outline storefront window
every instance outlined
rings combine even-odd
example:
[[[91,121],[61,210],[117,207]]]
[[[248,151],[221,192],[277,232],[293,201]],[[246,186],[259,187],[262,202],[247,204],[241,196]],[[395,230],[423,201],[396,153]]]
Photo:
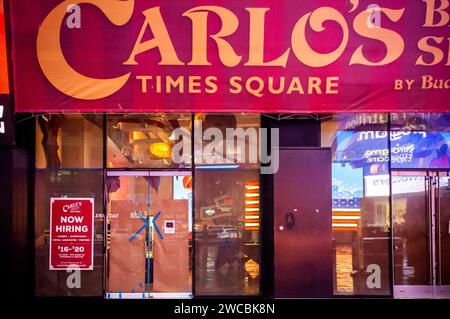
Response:
[[[175,129],[184,129],[186,133],[191,131],[191,114],[163,113],[158,114],[111,114],[107,116],[107,168],[174,168],[189,167],[191,164],[189,160],[182,162],[174,162],[171,155],[173,146],[183,138],[176,139]],[[187,142],[185,152],[189,157],[191,148],[190,142]]]
[[[446,113],[396,113],[391,115],[391,135],[392,169],[443,169],[450,168],[450,158],[448,148],[450,141],[450,114]]]
[[[258,295],[260,278],[260,246],[259,185],[259,170],[209,170],[197,169],[195,175],[195,258],[196,294],[201,295]]]
[[[103,291],[104,231],[103,192],[103,172],[99,170],[36,170],[35,197],[35,290],[37,296],[101,296]],[[94,198],[94,217],[93,270],[74,270],[50,270],[49,260],[50,244],[50,198]]]
[[[95,114],[46,114],[38,117],[36,125],[36,168],[103,168],[103,115]]]
[[[195,174],[195,289],[197,295],[258,295],[260,291],[260,217],[258,139],[260,120],[259,115],[203,114],[196,114],[194,136],[195,141],[194,148],[196,169]]]
[[[353,114],[351,115],[338,115],[322,121],[322,146],[331,147],[333,155],[332,170],[332,194],[333,198],[332,221],[334,252],[334,292],[338,295],[390,295],[389,257],[390,234],[390,210],[389,191],[390,180],[389,163],[390,157],[388,135],[388,114]]]
[[[390,120],[391,130],[398,131],[425,131],[446,132],[450,131],[450,113],[390,113]]]
[[[194,132],[195,140],[194,149],[196,165],[211,165],[234,164],[239,165],[240,168],[259,168],[259,147],[258,143],[259,139],[260,116],[252,114],[211,114],[197,113],[195,116],[195,128]]]

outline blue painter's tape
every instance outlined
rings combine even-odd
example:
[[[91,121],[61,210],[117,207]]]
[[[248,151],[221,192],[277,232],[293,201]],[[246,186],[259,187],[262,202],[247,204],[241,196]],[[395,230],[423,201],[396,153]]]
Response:
[[[155,222],[158,217],[160,216],[161,212],[158,212],[153,219],[152,222],[155,229],[160,238],[163,239],[163,236]]]

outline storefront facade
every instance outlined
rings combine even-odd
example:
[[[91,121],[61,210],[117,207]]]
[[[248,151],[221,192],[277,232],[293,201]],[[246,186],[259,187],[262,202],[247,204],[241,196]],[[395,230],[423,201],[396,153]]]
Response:
[[[77,114],[51,115],[36,120],[35,218],[36,294],[42,296],[78,295],[111,298],[184,298],[212,296],[340,297],[345,296],[401,297],[448,297],[449,271],[448,161],[446,151],[449,114],[357,114],[330,116],[269,119],[268,115],[220,114],[220,122],[247,128],[273,124],[280,129],[280,169],[272,176],[260,175],[260,164],[247,165],[220,163],[209,165],[192,163],[181,167],[170,163],[170,158],[149,147],[163,142],[162,136],[170,137],[173,125],[190,127],[195,114],[166,114],[86,115]],[[93,198],[95,202],[94,270],[81,272],[81,288],[74,290],[66,285],[71,271],[49,269],[49,244],[50,198]],[[307,138],[289,137],[293,126],[298,127]],[[216,114],[208,114],[202,121],[206,124],[218,119]],[[294,225],[288,226],[288,214],[294,217]],[[316,132],[315,142],[309,137]]]
[[[34,295],[38,297],[95,297],[111,299],[140,299],[213,297],[342,298],[350,296],[382,298],[450,298],[450,228],[449,157],[450,123],[447,42],[450,13],[445,1],[413,1],[406,3],[351,1],[300,4],[294,1],[258,3],[243,1],[232,4],[162,1],[150,6],[146,1],[50,1],[5,1],[10,18],[15,114],[26,114],[27,132],[16,126],[16,134],[32,140],[29,152],[30,217],[32,221]]]

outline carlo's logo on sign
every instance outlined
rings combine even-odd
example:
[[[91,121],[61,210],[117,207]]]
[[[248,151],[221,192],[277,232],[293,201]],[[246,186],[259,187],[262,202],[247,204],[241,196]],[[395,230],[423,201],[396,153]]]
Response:
[[[80,202],[76,202],[66,205],[64,205],[62,209],[64,213],[80,213],[80,209],[82,205],[82,203]]]
[[[188,62],[181,60],[166,26],[164,16],[168,12],[162,12],[159,6],[143,10],[144,19],[141,29],[134,42],[130,43],[130,54],[122,64],[129,67],[139,65],[135,58],[147,51],[157,49],[161,57],[158,66],[211,66],[208,56],[207,42],[213,40],[217,46],[218,56],[223,66],[230,68],[238,66],[275,67],[286,68],[288,59],[295,59],[301,64],[314,68],[326,67],[341,58],[348,45],[351,28],[362,38],[380,42],[386,48],[384,57],[378,61],[372,61],[365,55],[363,42],[352,53],[347,65],[383,66],[397,60],[403,53],[405,46],[404,40],[400,34],[381,25],[376,27],[368,22],[374,18],[373,8],[362,8],[360,12],[355,14],[353,21],[348,21],[343,13],[332,7],[320,7],[300,15],[292,30],[286,30],[290,35],[290,42],[276,58],[270,60],[265,57],[265,32],[266,14],[272,8],[254,7],[242,8],[247,17],[248,28],[243,28],[235,12],[221,6],[205,5],[192,8],[182,13],[180,19],[189,19],[192,25],[192,53]],[[49,12],[40,27],[37,38],[37,56],[42,71],[54,87],[69,96],[85,100],[95,100],[110,96],[122,88],[131,77],[132,71],[117,77],[104,79],[89,77],[78,72],[68,62],[61,47],[61,28],[69,8],[77,8],[82,4],[91,4],[101,11],[113,26],[123,26],[130,21],[134,11],[134,1],[94,0],[68,0],[61,3]],[[338,36],[341,43],[333,51],[325,53],[319,52],[312,47],[307,38],[307,30],[311,29],[315,32],[322,32],[327,21],[337,24],[342,31]],[[248,31],[247,56],[245,60],[227,40],[229,36]],[[393,9],[381,7],[378,13],[390,23],[396,23],[402,18],[405,8]],[[220,31],[208,35],[208,18],[212,14],[221,21]],[[150,40],[143,40],[144,35],[150,30],[153,36]],[[354,5],[350,12],[355,11],[359,1],[352,0]],[[436,11],[431,9],[431,15]]]

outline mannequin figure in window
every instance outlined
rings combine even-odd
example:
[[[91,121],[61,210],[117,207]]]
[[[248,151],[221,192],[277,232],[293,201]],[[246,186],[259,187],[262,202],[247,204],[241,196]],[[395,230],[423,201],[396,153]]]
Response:
[[[45,120],[43,116],[38,117],[38,122],[42,132],[43,133],[42,144],[44,152],[46,158],[47,168],[61,168],[61,161],[58,154],[59,147],[58,142],[58,133],[64,121],[64,115],[60,114],[56,114],[52,115],[48,115],[48,120]]]
[[[109,176],[106,178],[107,196],[107,203],[110,203],[110,194],[116,192],[120,189],[121,186],[120,177],[116,176]]]

